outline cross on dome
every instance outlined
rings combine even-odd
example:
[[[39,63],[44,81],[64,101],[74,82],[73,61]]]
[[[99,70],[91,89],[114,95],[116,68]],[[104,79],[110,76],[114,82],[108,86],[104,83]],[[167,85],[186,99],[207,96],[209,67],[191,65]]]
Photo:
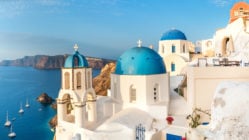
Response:
[[[138,47],[141,47],[142,46],[142,42],[143,41],[139,40],[138,40],[137,44],[138,42]]]
[[[74,45],[74,50],[77,51],[78,51],[78,47],[79,48],[77,44]]]

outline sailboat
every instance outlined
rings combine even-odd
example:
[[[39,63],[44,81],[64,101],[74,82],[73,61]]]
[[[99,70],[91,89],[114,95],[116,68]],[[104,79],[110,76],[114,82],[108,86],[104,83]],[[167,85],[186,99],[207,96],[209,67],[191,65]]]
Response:
[[[4,125],[6,127],[12,126],[11,125],[11,121],[9,121],[8,116],[8,110],[6,116],[6,121]]]
[[[27,98],[25,107],[27,108],[31,107],[30,106],[28,102],[28,100]]]
[[[11,138],[12,138],[16,137],[16,133],[12,131],[12,125],[10,128],[10,133],[7,135]]]
[[[20,114],[24,113],[24,111],[22,107],[22,103],[20,104],[20,108],[19,112]]]

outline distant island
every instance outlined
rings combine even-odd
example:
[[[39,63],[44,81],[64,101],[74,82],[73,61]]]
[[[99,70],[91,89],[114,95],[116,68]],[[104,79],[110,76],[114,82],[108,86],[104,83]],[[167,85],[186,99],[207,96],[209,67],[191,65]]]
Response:
[[[14,60],[4,60],[0,62],[0,66],[18,66],[33,67],[37,69],[58,69],[62,67],[63,67],[65,59],[66,59],[68,55],[58,55],[54,56],[42,55],[36,55],[34,56],[26,56],[22,58]],[[106,64],[111,62],[115,62],[115,60],[106,59],[102,58],[90,57],[86,57],[87,61],[88,59],[89,67],[90,67],[94,69],[100,69],[106,65]]]

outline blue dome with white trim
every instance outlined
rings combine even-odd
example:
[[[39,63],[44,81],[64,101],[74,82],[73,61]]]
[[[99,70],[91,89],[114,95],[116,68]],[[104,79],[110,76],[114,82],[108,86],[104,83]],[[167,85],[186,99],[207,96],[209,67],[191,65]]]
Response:
[[[175,29],[172,29],[166,32],[162,35],[161,40],[187,40],[187,39],[184,33],[179,30]]]
[[[71,55],[67,57],[64,64],[64,68],[73,68],[82,67],[80,68],[84,67],[88,67],[88,65],[89,67],[88,62],[84,56],[79,53],[77,49],[79,48],[77,47],[79,46],[75,45],[75,54]]]
[[[161,74],[166,73],[166,68],[163,60],[161,56],[155,51],[154,50],[147,47],[135,47],[126,51],[121,55],[117,61],[116,66],[115,74],[124,75],[144,75]]]

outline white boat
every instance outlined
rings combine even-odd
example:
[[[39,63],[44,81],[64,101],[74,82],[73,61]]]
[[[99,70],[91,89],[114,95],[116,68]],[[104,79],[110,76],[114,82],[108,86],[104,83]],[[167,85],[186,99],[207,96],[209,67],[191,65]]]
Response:
[[[31,107],[30,106],[28,102],[28,100],[27,98],[25,107],[27,108]]]
[[[20,114],[24,113],[24,111],[22,107],[22,103],[20,104],[20,108],[19,112]]]
[[[6,116],[6,121],[4,125],[6,127],[12,126],[11,125],[11,121],[9,121],[8,116],[8,110]]]
[[[12,125],[10,128],[10,134],[9,132],[8,137],[12,138],[16,137],[16,133],[12,131]]]

